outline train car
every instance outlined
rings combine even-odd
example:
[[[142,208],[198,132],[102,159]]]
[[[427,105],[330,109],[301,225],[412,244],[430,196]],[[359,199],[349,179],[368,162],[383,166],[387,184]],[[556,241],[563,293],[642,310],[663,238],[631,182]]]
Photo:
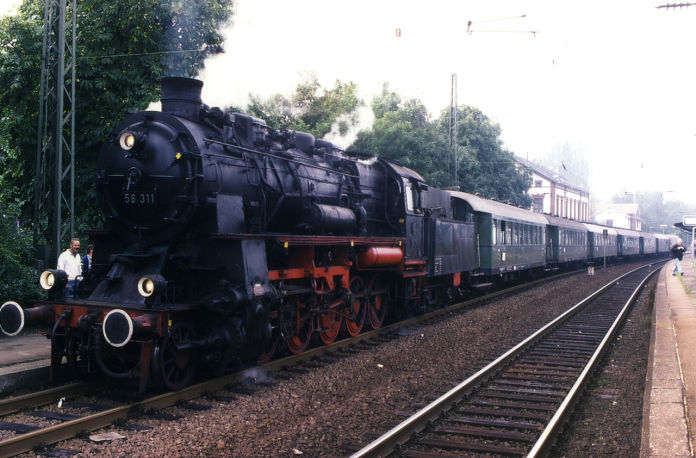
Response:
[[[547,266],[550,268],[558,267],[563,268],[584,264],[587,260],[588,256],[588,232],[586,226],[579,222],[549,215],[543,215],[548,220],[546,249],[547,257]]]
[[[639,234],[639,249],[640,255],[647,256],[654,256],[658,254],[657,238],[656,234],[640,231]]]
[[[670,253],[671,246],[670,243],[670,236],[663,234],[655,234],[656,242],[656,250],[659,255],[666,255]]]
[[[588,261],[595,262],[602,260],[611,260],[615,259],[618,253],[617,244],[617,232],[613,228],[609,228],[588,223],[581,223],[587,228],[588,234]]]
[[[618,228],[614,228],[617,234],[617,255],[619,258],[628,257],[635,257],[641,254],[640,247],[640,233],[636,231]]]
[[[519,278],[534,278],[542,275],[546,260],[545,244],[547,219],[542,215],[514,206],[462,192],[450,191],[455,219],[473,222],[476,236],[474,243],[474,267],[470,277],[472,288],[487,287],[492,284]]]

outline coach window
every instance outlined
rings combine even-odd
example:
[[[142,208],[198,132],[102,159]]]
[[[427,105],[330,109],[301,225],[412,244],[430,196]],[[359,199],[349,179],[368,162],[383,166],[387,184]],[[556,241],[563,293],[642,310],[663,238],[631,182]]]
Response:
[[[498,243],[498,233],[497,226],[498,222],[495,218],[492,221],[492,244],[495,245]]]
[[[521,225],[518,223],[514,223],[514,229],[513,244],[515,245],[519,245],[521,241],[520,235]]]
[[[508,222],[507,222],[506,226],[505,237],[505,242],[508,246],[512,244],[512,223]]]

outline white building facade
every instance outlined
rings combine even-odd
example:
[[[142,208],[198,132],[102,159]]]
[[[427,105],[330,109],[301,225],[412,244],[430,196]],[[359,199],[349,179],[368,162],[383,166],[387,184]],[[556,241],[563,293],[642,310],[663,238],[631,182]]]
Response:
[[[632,203],[627,204],[596,204],[594,220],[596,223],[612,227],[634,230],[641,230],[642,224],[639,211],[638,204]]]
[[[536,163],[515,156],[517,166],[531,169],[533,183],[528,193],[533,200],[532,210],[537,213],[544,213],[573,220],[586,222],[590,221],[590,197],[589,192],[574,184],[562,178],[556,173]]]

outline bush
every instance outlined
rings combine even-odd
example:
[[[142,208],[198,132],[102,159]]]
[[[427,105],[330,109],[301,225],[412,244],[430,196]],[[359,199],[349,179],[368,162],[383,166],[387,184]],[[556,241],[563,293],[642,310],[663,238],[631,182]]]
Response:
[[[1,205],[0,208],[0,303],[10,300],[17,302],[21,305],[26,305],[42,296],[43,292],[38,285],[38,273],[29,265],[34,256],[34,252],[31,231],[25,230],[21,227],[16,227],[15,218],[9,215]]]

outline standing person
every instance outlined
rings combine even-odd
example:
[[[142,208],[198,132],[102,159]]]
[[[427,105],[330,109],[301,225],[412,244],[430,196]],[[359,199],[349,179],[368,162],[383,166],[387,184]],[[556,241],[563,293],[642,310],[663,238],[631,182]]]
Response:
[[[683,255],[686,248],[682,245],[683,242],[681,238],[679,238],[676,243],[671,249],[671,256],[675,261],[675,265],[672,274],[674,276],[676,276],[677,269],[679,271],[679,275],[683,275],[681,264],[681,260],[683,259]]]
[[[93,251],[93,245],[87,245],[87,254],[82,257],[81,263],[81,267],[83,278],[86,278],[90,275],[92,259]]]
[[[68,283],[64,291],[64,297],[72,297],[76,292],[77,284],[78,282],[77,277],[82,275],[81,264],[81,259],[79,255],[80,241],[75,238],[70,241],[70,247],[59,256],[57,269],[67,272],[68,278]]]

